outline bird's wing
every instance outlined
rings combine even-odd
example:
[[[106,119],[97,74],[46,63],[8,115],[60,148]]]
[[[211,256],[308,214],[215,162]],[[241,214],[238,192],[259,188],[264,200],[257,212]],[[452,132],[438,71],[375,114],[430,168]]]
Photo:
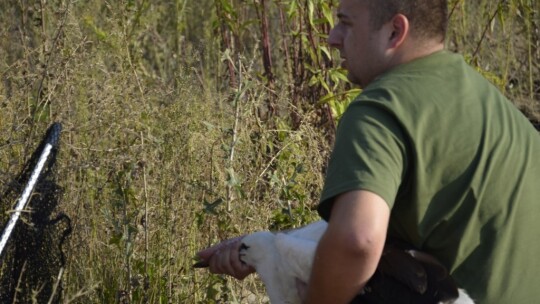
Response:
[[[427,273],[422,264],[415,260],[413,257],[402,250],[386,250],[381,257],[377,270],[383,274],[394,278],[406,285],[413,291],[420,294],[424,294],[426,292],[428,285]]]
[[[243,246],[240,252],[241,259],[247,264],[255,268],[257,273],[265,285],[271,303],[300,303],[295,283],[295,277],[291,272],[288,265],[287,256],[282,256],[280,250],[276,245],[277,236],[267,231],[258,232],[248,235],[242,239]]]
[[[293,237],[310,240],[318,242],[325,231],[327,227],[327,222],[321,220],[312,223],[300,228],[287,232],[286,234]]]
[[[313,259],[318,242],[313,240],[301,238],[287,234],[281,233],[276,234],[275,242],[276,248],[284,263],[288,272],[293,276],[304,282],[308,281],[310,275]]]
[[[459,289],[458,292],[459,292],[459,296],[458,299],[452,304],[474,304],[474,300],[467,294],[465,290],[461,289]]]

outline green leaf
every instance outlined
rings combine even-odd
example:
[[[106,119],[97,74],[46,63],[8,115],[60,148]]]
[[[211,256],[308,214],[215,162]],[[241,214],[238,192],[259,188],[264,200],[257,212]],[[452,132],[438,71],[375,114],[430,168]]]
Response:
[[[205,125],[208,130],[212,130],[216,128],[216,126],[208,122],[204,121],[202,123]]]
[[[287,14],[289,18],[290,18],[297,15],[298,8],[298,4],[296,0],[295,0],[290,1],[290,2]]]
[[[328,58],[332,58],[331,55],[331,54],[327,47],[325,46],[320,46],[319,48]]]
[[[227,168],[226,170],[228,174],[228,176],[227,185],[231,187],[237,187],[240,185],[240,181],[236,173],[233,168]]]
[[[224,201],[222,198],[219,198],[212,202],[211,203],[205,200],[203,203],[204,205],[204,211],[211,214],[216,215],[218,214],[216,210],[216,208],[220,206]]]
[[[314,25],[313,20],[314,12],[315,8],[314,7],[313,1],[307,1],[308,3],[308,14],[309,24],[313,29]]]
[[[334,27],[334,23],[333,12],[331,8],[329,6],[327,2],[323,2],[322,5],[322,13],[325,18],[327,23],[332,27]]]

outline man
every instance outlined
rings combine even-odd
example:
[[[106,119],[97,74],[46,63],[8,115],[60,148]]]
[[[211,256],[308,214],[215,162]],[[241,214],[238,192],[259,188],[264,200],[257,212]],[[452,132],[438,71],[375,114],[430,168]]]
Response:
[[[380,258],[387,235],[403,240],[437,257],[449,270],[460,287],[466,289],[476,303],[536,303],[540,298],[540,290],[536,278],[540,270],[540,225],[536,217],[540,214],[540,137],[524,116],[495,88],[465,63],[462,57],[443,50],[447,19],[447,2],[440,0],[399,1],[395,0],[341,0],[338,10],[339,23],[331,30],[328,43],[339,50],[350,80],[365,89],[349,107],[340,122],[318,211],[329,224],[317,248],[310,281],[307,287],[305,303],[347,303],[357,294],[373,274]],[[199,252],[199,256],[209,261],[211,271],[242,278],[253,271],[240,263],[236,254],[239,244],[237,239]]]

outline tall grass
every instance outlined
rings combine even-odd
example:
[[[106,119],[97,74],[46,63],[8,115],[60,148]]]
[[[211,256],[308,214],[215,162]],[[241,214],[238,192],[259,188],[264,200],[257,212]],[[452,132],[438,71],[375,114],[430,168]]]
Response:
[[[235,0],[165,1],[8,1],[0,14],[0,188],[7,188],[51,122],[60,121],[64,125],[57,172],[64,191],[61,207],[73,220],[74,230],[66,250],[69,259],[63,278],[63,303],[215,303],[219,302],[260,303],[265,301],[259,284],[251,279],[241,283],[190,268],[195,251],[227,237],[255,230],[289,228],[312,221],[333,136],[335,119],[342,113],[350,97],[357,92],[344,79],[344,72],[337,67],[324,40],[334,21],[332,12],[338,1],[239,1]],[[475,1],[451,0],[452,16],[447,47],[465,54],[469,61],[504,91],[532,119],[538,119],[540,94],[539,3],[533,0],[495,1]],[[7,209],[0,217],[5,222]]]

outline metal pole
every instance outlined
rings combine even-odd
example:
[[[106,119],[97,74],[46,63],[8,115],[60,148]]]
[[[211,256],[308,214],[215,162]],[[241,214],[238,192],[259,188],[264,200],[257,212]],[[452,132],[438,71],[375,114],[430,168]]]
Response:
[[[51,126],[47,141],[38,161],[24,190],[23,193],[19,199],[7,225],[2,234],[0,241],[0,256],[1,256],[4,248],[19,218],[21,213],[25,207],[34,187],[41,172],[54,145],[58,143],[59,134],[61,127],[59,123],[56,123]]]

